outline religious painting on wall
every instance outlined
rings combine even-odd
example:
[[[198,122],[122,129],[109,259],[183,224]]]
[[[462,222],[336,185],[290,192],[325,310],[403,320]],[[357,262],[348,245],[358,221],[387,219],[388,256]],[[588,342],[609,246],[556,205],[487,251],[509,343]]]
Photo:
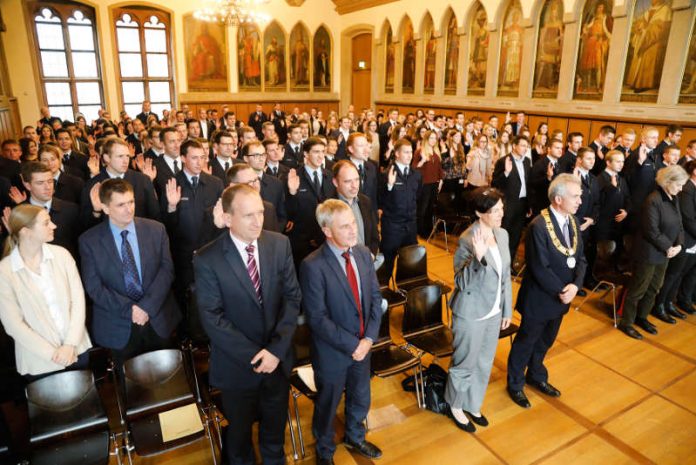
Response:
[[[293,29],[290,35],[290,91],[308,91],[310,80],[310,47],[309,34],[307,28],[299,22]]]
[[[557,98],[564,32],[563,13],[563,5],[562,0],[547,0],[541,10],[534,79],[532,96],[536,98]]]
[[[328,30],[324,26],[320,26],[315,33],[313,43],[314,71],[314,91],[327,92],[331,90],[332,53],[331,55],[332,43]]]
[[[581,100],[601,100],[603,95],[610,41],[613,28],[613,20],[611,13],[613,6],[613,0],[587,0],[583,10],[580,34],[580,40],[574,87],[574,98]]]
[[[416,46],[413,26],[409,18],[405,18],[402,30],[402,44],[403,48],[402,57],[402,93],[414,93],[416,61]]]
[[[501,42],[500,64],[498,82],[498,96],[517,97],[519,93],[519,86],[523,48],[524,30],[522,25],[523,15],[519,1],[515,0],[508,7],[503,24]]]
[[[266,28],[264,35],[264,86],[265,90],[277,90],[282,91],[286,90],[286,46],[285,35],[278,23],[274,21]]]
[[[247,23],[242,25],[238,29],[238,59],[239,91],[261,91],[261,46],[259,29],[256,25]]]
[[[683,103],[696,104],[696,19],[692,28],[691,37],[682,84],[679,99],[679,103]]]
[[[477,96],[483,96],[485,92],[487,69],[487,62],[490,38],[487,23],[487,14],[481,3],[477,2],[472,19],[470,29],[470,49],[469,62],[468,85],[468,95]]]
[[[656,102],[657,98],[672,20],[671,0],[636,0],[631,23],[631,29],[621,97],[621,101]]]
[[[448,22],[446,40],[445,78],[444,89],[444,93],[448,95],[452,95],[456,94],[457,88],[457,75],[459,56],[459,37],[457,33],[457,22],[456,17],[453,12],[450,11],[450,18]]]
[[[196,19],[191,15],[187,15],[183,19],[188,91],[228,91],[226,51],[226,28],[222,25],[210,23]]]
[[[395,69],[396,46],[393,40],[392,30],[390,25],[387,25],[387,29],[385,37],[385,93],[394,93]]]
[[[434,34],[432,18],[428,15],[425,24],[423,32],[424,46],[424,94],[433,94],[435,86],[435,73],[437,49],[437,39]]]

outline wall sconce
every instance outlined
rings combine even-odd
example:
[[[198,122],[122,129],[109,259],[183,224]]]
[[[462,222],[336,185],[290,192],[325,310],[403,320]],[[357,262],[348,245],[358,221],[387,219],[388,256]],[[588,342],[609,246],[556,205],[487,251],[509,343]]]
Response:
[[[358,69],[363,70],[365,70],[367,68],[366,63],[366,61],[358,61],[358,66],[357,64]]]

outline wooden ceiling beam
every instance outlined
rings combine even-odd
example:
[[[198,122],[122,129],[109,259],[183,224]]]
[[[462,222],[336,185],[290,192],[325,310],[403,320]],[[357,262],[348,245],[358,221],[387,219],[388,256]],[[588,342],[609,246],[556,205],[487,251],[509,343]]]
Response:
[[[399,0],[332,0],[336,7],[336,11],[341,15],[361,10],[370,8],[384,4],[393,2]]]

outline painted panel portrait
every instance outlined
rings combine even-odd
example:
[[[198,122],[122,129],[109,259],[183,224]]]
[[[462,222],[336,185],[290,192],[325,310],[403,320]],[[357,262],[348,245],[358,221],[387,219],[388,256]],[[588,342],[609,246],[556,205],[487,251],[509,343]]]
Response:
[[[428,16],[425,24],[423,37],[425,50],[424,51],[424,94],[433,94],[435,85],[435,75],[437,48],[437,39],[434,35],[433,23],[431,17]]]
[[[524,30],[522,24],[523,14],[519,1],[516,0],[508,6],[503,25],[501,41],[501,46],[498,89],[498,96],[505,96],[514,97],[518,96],[523,46],[523,42]]]
[[[483,6],[479,2],[473,15],[470,28],[470,51],[469,62],[468,85],[468,95],[484,95],[485,91],[487,70],[487,62],[490,39],[487,25],[488,21],[486,12]]]
[[[672,20],[671,0],[636,0],[631,23],[631,31],[629,37],[629,45],[625,69],[621,99],[623,101],[656,102],[657,98]]]
[[[332,42],[328,31],[324,26],[320,26],[314,35],[313,46],[314,68],[314,90],[328,92],[331,88],[332,52]]]
[[[226,52],[226,30],[224,26],[199,20],[188,14],[184,19],[184,37],[186,53],[186,62],[188,91],[226,91],[228,87]]]
[[[393,40],[393,35],[391,27],[388,24],[385,40],[385,93],[394,93],[395,69],[396,46]]]
[[[261,91],[261,50],[260,33],[258,27],[253,24],[244,24],[238,28],[238,61],[239,87],[240,91]]]
[[[563,18],[563,5],[562,0],[547,0],[541,10],[539,26],[539,33],[535,66],[533,97],[538,98],[557,98],[563,42],[564,27]]]
[[[583,10],[580,34],[579,50],[574,87],[574,98],[581,100],[601,100],[603,95],[609,49],[613,27],[613,20],[611,13],[614,4],[612,0],[587,0]]]
[[[293,29],[290,35],[290,86],[291,90],[300,91],[305,91],[309,90],[310,76],[310,43],[308,30],[303,24],[299,23]]]
[[[410,19],[406,18],[403,26],[402,35],[403,52],[402,55],[403,59],[402,68],[402,93],[414,93],[415,73],[416,65],[415,61],[416,57],[416,47],[413,26]]]
[[[274,21],[267,28],[264,34],[264,88],[267,90],[286,90],[286,44],[285,35],[278,23]]]
[[[683,103],[696,104],[696,18],[692,27],[691,38],[682,83],[679,100],[679,103]]]
[[[455,16],[452,12],[447,26],[446,39],[446,54],[444,90],[445,94],[453,95],[456,94],[457,88],[457,74],[459,58],[459,37],[457,33],[457,21]]]

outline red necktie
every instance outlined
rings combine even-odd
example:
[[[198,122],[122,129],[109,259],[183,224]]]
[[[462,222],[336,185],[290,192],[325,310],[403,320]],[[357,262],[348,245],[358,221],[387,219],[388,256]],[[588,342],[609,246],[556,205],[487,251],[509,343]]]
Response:
[[[363,316],[360,299],[357,278],[350,259],[350,253],[347,251],[342,254],[346,262],[346,272],[347,278],[353,294],[357,306],[360,325],[360,338],[362,338],[364,334],[364,325]]]

